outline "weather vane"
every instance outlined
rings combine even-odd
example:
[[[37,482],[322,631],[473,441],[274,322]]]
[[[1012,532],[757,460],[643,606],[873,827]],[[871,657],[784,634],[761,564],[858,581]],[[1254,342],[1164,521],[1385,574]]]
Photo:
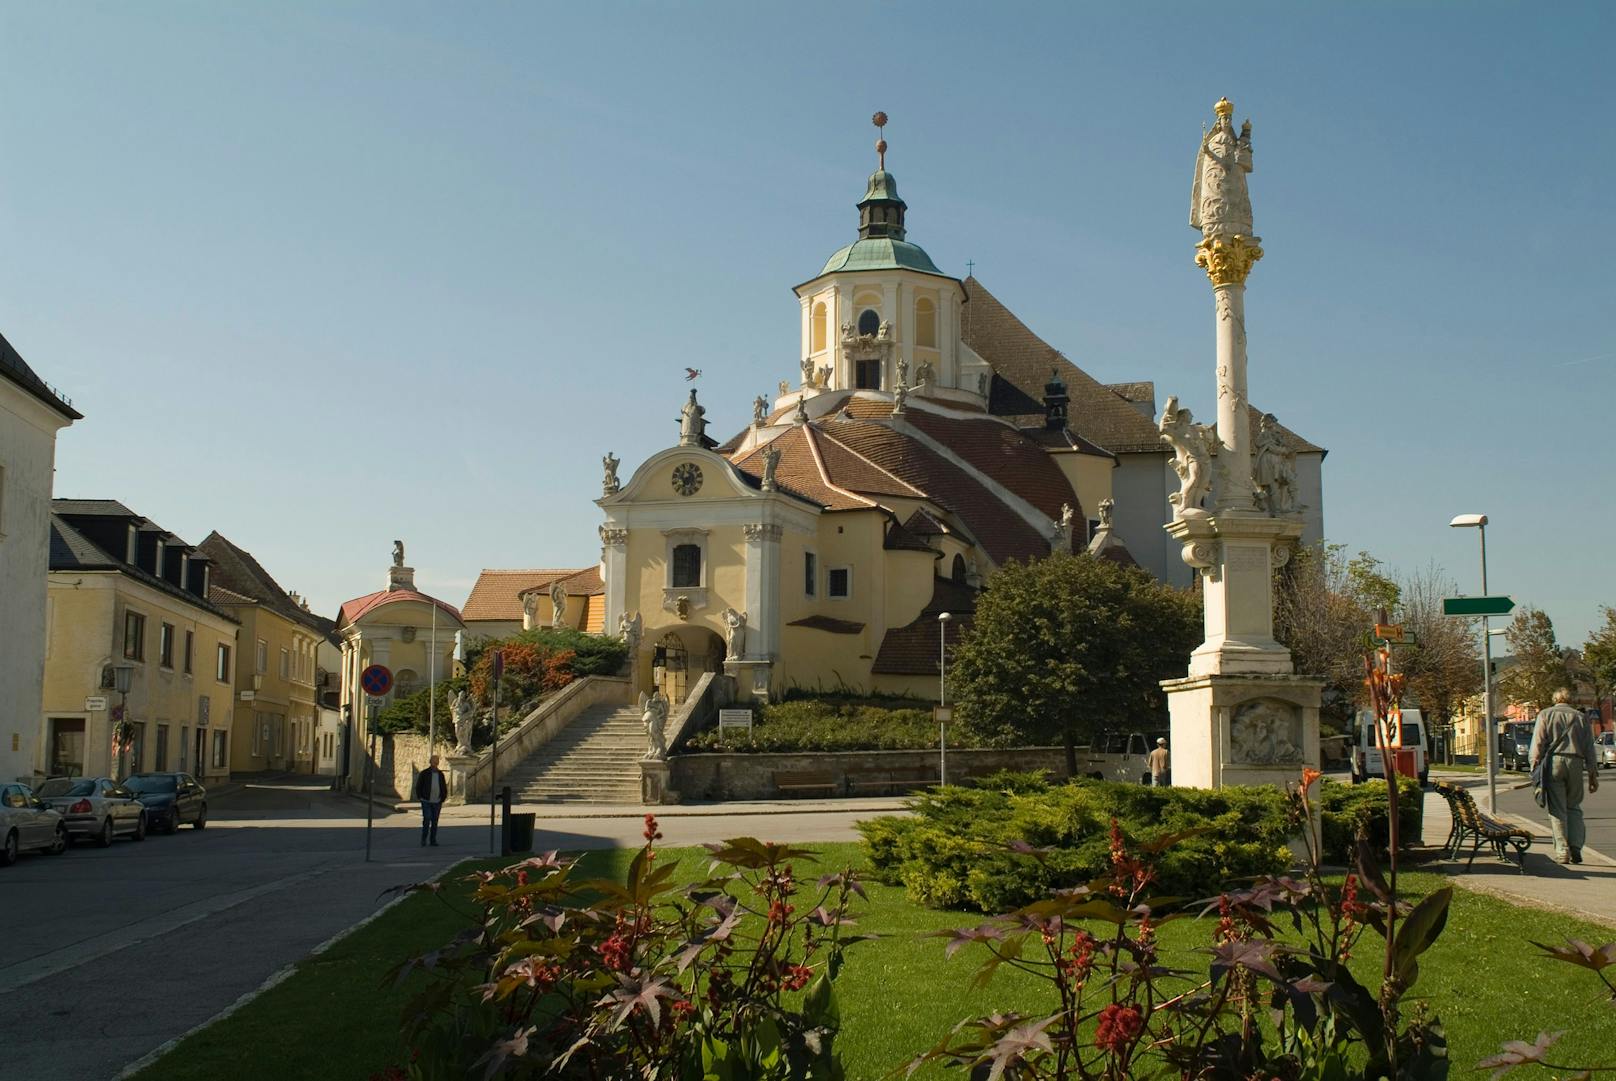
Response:
[[[883,130],[888,121],[887,115],[882,111],[877,111],[872,118],[872,123],[878,128],[878,137],[875,146],[878,152],[878,168],[884,172],[884,155],[887,148],[887,144],[883,136]]]

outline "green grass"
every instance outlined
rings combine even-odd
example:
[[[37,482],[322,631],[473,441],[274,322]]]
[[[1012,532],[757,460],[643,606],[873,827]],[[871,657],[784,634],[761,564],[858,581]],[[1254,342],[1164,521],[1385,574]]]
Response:
[[[405,1058],[397,1027],[405,992],[382,986],[382,975],[400,959],[439,946],[464,924],[439,897],[416,894],[320,956],[302,961],[292,976],[231,1017],[183,1041],[173,1052],[139,1074],[135,1081],[284,1081],[289,1078],[364,1081],[374,1070]],[[1457,1077],[1508,1039],[1533,1039],[1539,1030],[1571,1029],[1556,1048],[1555,1061],[1592,1065],[1616,1062],[1607,1034],[1609,1015],[1593,975],[1539,957],[1527,939],[1553,944],[1572,936],[1599,944],[1611,940],[1612,931],[1549,912],[1516,907],[1484,895],[1457,889],[1447,929],[1422,962],[1415,997],[1423,997],[1446,1024]],[[934,911],[908,904],[901,889],[870,883],[870,905],[856,913],[860,929],[880,933],[881,940],[854,945],[837,988],[845,1026],[838,1042],[850,1079],[874,1079],[936,1042],[960,1018],[998,1010],[1047,1010],[1041,983],[1006,966],[985,989],[967,986],[983,954],[968,947],[946,960],[942,942],[924,933],[981,921],[972,914]],[[1211,924],[1183,919],[1163,925],[1160,935],[1165,964],[1204,969],[1204,957],[1187,952],[1207,943]],[[816,845],[823,871],[863,861],[856,844]],[[591,873],[621,876],[632,853],[621,851],[588,854]],[[1354,964],[1365,982],[1379,978],[1379,939],[1368,935]],[[1401,879],[1406,896],[1421,895],[1447,883],[1441,874],[1405,873]],[[706,870],[705,854],[697,850],[667,850],[692,879]],[[938,1070],[916,1076],[958,1077]],[[466,889],[446,891],[464,900]]]

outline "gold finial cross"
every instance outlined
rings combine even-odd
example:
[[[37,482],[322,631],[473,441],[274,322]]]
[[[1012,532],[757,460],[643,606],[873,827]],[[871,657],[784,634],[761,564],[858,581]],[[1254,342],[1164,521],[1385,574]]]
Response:
[[[888,119],[884,111],[877,111],[872,118],[872,123],[878,128],[878,137],[875,146],[878,152],[878,168],[884,172],[884,155],[888,145],[884,139],[882,130],[887,123]]]

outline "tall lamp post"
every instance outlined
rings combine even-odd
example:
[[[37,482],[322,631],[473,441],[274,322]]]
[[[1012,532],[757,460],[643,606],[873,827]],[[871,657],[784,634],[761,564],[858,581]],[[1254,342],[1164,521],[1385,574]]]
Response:
[[[1496,814],[1497,778],[1497,737],[1493,720],[1493,703],[1491,649],[1491,636],[1487,616],[1481,616],[1484,663],[1483,730],[1485,734],[1487,777],[1487,809],[1490,814]],[[1484,514],[1460,514],[1449,522],[1451,528],[1477,528],[1480,542],[1481,596],[1488,596],[1485,530],[1489,518]]]
[[[117,780],[122,781],[127,775],[127,756],[132,730],[132,724],[127,717],[127,695],[131,687],[133,666],[119,665],[113,668],[114,688],[121,696],[113,732],[118,751]]]
[[[940,785],[946,785],[946,719],[947,715],[946,694],[946,632],[948,623],[952,618],[951,613],[945,611],[938,615],[940,652],[939,681],[939,776]]]

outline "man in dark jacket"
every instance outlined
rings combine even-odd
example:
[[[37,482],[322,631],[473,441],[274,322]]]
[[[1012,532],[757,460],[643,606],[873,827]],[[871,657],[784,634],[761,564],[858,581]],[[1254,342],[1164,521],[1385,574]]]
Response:
[[[439,756],[431,755],[428,767],[419,773],[415,785],[414,796],[420,803],[422,814],[422,829],[421,846],[437,846],[437,831],[440,812],[447,793],[446,775],[438,768]]]
[[[1546,804],[1551,820],[1556,861],[1560,863],[1581,863],[1585,832],[1582,805],[1584,786],[1590,795],[1598,788],[1598,763],[1589,726],[1583,713],[1569,705],[1570,690],[1562,687],[1553,694],[1554,704],[1536,717],[1529,761],[1534,769],[1546,755],[1550,758],[1545,778]]]

